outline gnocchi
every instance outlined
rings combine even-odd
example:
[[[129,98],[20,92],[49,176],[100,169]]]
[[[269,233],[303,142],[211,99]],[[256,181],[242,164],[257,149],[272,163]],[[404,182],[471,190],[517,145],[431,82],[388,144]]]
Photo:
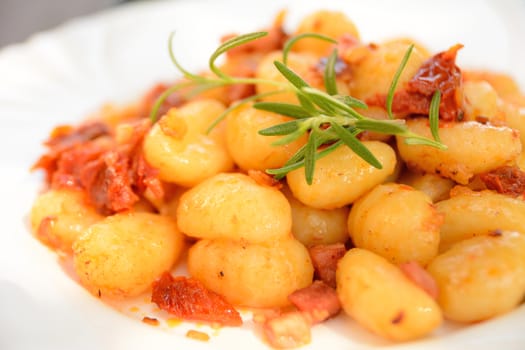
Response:
[[[348,230],[355,246],[366,249],[384,257],[392,263],[397,264],[413,261],[425,266],[437,255],[440,241],[440,228],[444,218],[436,209],[427,195],[408,186],[391,183],[377,186],[367,194],[354,203],[348,218]]]
[[[460,322],[478,322],[505,313],[514,308],[522,301],[525,294],[525,259],[523,255],[525,248],[525,234],[513,231],[493,231],[491,234],[467,239],[456,244],[432,261],[427,270],[435,279],[440,290],[438,301],[446,318]]]
[[[206,179],[218,173],[230,170],[233,166],[233,161],[226,148],[224,125],[220,125],[207,135],[206,130],[225,109],[220,102],[213,100],[199,100],[188,104],[180,108],[171,109],[159,122],[152,127],[144,141],[144,152],[146,160],[159,170],[159,177],[165,181],[188,187],[193,186]]]
[[[190,248],[188,258],[188,268],[191,274],[199,279],[210,289],[224,296],[229,301],[236,305],[262,308],[267,307],[271,308],[289,305],[288,297],[293,291],[307,286],[312,282],[313,274],[313,269],[308,252],[302,244],[291,238],[260,244],[251,244],[242,240],[216,239],[211,240],[205,239],[201,240]]]
[[[377,141],[365,141],[364,143],[381,163],[383,168],[378,169],[369,164],[348,148],[340,147],[326,156],[318,160],[312,184],[310,185],[306,182],[304,168],[299,169],[289,172],[286,179],[291,191],[296,198],[304,204],[319,209],[331,209],[340,208],[353,202],[375,186],[386,180],[394,171],[397,160],[395,152],[388,144]]]
[[[359,248],[353,248],[347,252],[339,262],[337,269],[337,291],[344,311],[355,319],[361,324],[372,331],[385,337],[398,341],[417,339],[431,332],[441,324],[443,317],[439,306],[430,296],[410,282],[396,266],[390,263],[385,259],[367,250]]]
[[[139,212],[131,212],[110,216],[86,229],[73,244],[74,268],[82,284],[94,295],[120,298],[138,295],[150,288],[152,282],[165,271],[170,270],[182,252],[184,245],[183,237],[173,219],[155,214]]]

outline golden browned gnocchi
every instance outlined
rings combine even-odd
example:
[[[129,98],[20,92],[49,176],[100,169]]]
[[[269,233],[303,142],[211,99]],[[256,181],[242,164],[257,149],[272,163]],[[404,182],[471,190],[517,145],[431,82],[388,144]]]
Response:
[[[93,295],[113,297],[125,297],[138,295],[150,288],[152,282],[164,272],[170,270],[183,250],[183,237],[173,219],[155,214],[147,213],[131,212],[110,216],[91,226],[81,234],[73,244],[74,268],[81,282]]]
[[[511,231],[493,231],[491,234],[468,239],[456,244],[446,252],[434,259],[427,269],[435,279],[439,288],[438,301],[446,318],[461,322],[472,322],[481,321],[501,314],[511,310],[521,303],[525,294],[525,258],[523,254],[525,250],[525,235],[519,232]]]
[[[474,121],[481,119],[488,122],[495,123],[502,122],[504,116],[500,108],[500,103],[498,95],[494,88],[487,81],[466,81],[463,86],[464,102],[463,106],[464,110],[464,119],[467,120]]]
[[[403,183],[423,192],[431,198],[432,202],[437,202],[449,198],[451,189],[455,186],[455,182],[451,180],[432,173],[419,173],[406,170],[399,179],[399,183]]]
[[[277,114],[256,109],[248,105],[246,108],[241,108],[229,114],[227,118],[227,127],[226,136],[228,150],[235,162],[241,169],[248,170],[263,170],[280,167],[301,147],[306,143],[306,135],[293,142],[279,146],[271,145],[281,137],[275,136],[270,137],[261,135],[258,132],[263,129],[292,120],[290,118]]]
[[[335,39],[339,39],[343,36],[350,36],[358,41],[359,33],[354,23],[342,12],[325,10],[313,12],[313,13],[303,18],[295,31],[295,35],[300,35],[306,33],[318,33]],[[297,42],[293,47],[293,51],[311,53],[321,57],[326,56],[330,53],[330,49],[333,45],[331,43],[312,38],[305,38]]]
[[[339,208],[352,203],[359,197],[375,186],[383,182],[387,177],[393,173],[397,159],[394,151],[388,144],[377,141],[366,141],[363,142],[382,164],[382,169],[378,169],[369,164],[348,148],[344,147],[339,148],[317,161],[313,181],[311,185],[306,182],[304,168],[297,169],[288,173],[287,182],[293,195],[303,203],[314,208],[325,209]]]
[[[181,231],[187,235],[198,238],[243,240],[254,243],[265,242],[287,238],[291,236],[292,219],[290,205],[285,196],[277,189],[259,184],[247,175],[236,173],[226,173],[217,175],[199,184],[186,192],[181,196],[177,210],[177,222]]]
[[[400,156],[406,163],[408,167],[417,171],[438,174],[462,184],[467,184],[474,175],[492,170],[515,161],[520,153],[522,148],[518,133],[513,129],[506,127],[497,127],[476,122],[457,122],[442,125],[439,132],[441,140],[449,149],[443,150],[423,145],[407,145],[402,137],[397,137],[397,144]],[[418,134],[432,137],[427,119],[421,118],[408,120],[407,124],[410,130]]]
[[[144,141],[144,153],[148,162],[159,170],[159,177],[163,180],[185,186],[192,186],[220,172],[229,171],[233,166],[233,161],[226,149],[224,123],[218,126],[208,134],[206,133],[208,129],[215,120],[226,108],[219,102],[215,100],[198,100],[187,104],[179,108],[172,108],[158,123],[153,126]]]
[[[409,280],[397,267],[378,255],[364,249],[353,248],[339,261],[337,269],[337,292],[344,311],[362,325],[375,333],[387,338],[398,341],[404,341],[419,338],[430,333],[442,323],[442,312],[436,302],[427,294]]]
[[[445,251],[453,244],[465,239],[480,235],[484,235],[497,230],[511,230],[525,233],[525,201],[487,190],[478,192],[466,190],[446,200],[436,203],[437,210],[444,215],[444,222],[441,228],[441,237],[440,250]]]
[[[366,53],[357,63],[352,65],[352,79],[350,83],[350,91],[351,95],[365,101],[370,98],[374,98],[378,95],[385,95],[389,90],[393,77],[409,46],[406,41],[391,41],[381,44],[372,46]],[[422,64],[428,57],[426,51],[415,47],[399,80],[398,89],[411,79]]]
[[[345,207],[328,210],[315,208],[305,205],[295,198],[286,186],[283,191],[291,206],[292,218],[292,234],[302,243],[308,247],[324,244],[325,245],[336,243],[345,243],[348,239],[347,220],[349,211],[349,207]]]
[[[243,240],[225,240],[217,239],[211,240],[205,239],[201,240],[190,248],[188,258],[188,268],[191,274],[203,282],[206,287],[224,296],[228,300],[236,305],[255,307],[280,307],[289,305],[288,295],[298,289],[308,286],[312,282],[313,274],[313,269],[308,252],[304,246],[293,238],[281,240],[274,240],[264,244],[251,244]]]
[[[355,202],[348,218],[348,230],[355,246],[366,249],[384,257],[393,263],[398,264],[413,261],[425,266],[437,255],[440,241],[440,227],[443,221],[442,215],[438,213],[428,196],[422,192],[402,184],[388,183],[390,184],[379,185]]]
[[[50,190],[38,196],[34,202],[30,215],[30,221],[32,230],[38,239],[53,248],[66,253],[71,253],[71,247],[76,238],[86,229],[93,224],[103,219],[103,216],[97,213],[95,209],[87,204],[85,195],[82,191],[71,189],[61,189],[59,190]]]

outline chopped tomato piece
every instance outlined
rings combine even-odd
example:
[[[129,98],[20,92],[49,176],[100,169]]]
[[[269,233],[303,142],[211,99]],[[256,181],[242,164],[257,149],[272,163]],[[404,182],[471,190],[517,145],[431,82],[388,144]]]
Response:
[[[173,277],[170,273],[166,272],[153,284],[152,301],[157,304],[160,308],[184,320],[208,322],[209,323],[217,323],[227,326],[238,326],[242,325],[242,320],[237,310],[220,295],[207,289],[201,282],[194,278],[182,276]]]

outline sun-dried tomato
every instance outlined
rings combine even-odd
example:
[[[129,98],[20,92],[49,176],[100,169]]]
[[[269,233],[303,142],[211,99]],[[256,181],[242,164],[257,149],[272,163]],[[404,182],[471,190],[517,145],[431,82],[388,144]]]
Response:
[[[192,321],[198,321],[210,323],[217,323],[227,326],[238,326],[242,325],[242,320],[237,310],[220,295],[205,288],[203,284],[195,278],[182,276],[173,277],[170,273],[166,272],[153,284],[152,297],[152,301],[157,304],[160,308],[182,319]]]

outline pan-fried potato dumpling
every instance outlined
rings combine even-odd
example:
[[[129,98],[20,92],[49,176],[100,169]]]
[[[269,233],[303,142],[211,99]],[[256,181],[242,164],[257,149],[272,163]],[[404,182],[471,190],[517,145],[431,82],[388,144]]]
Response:
[[[465,120],[475,121],[478,117],[487,118],[485,119],[493,123],[501,122],[504,118],[503,114],[499,106],[500,104],[498,95],[494,88],[486,81],[468,81],[463,83],[463,96],[464,100],[463,107]]]
[[[165,271],[170,270],[178,258],[183,248],[183,235],[179,232],[175,220],[168,217],[149,213],[131,212],[109,216],[100,222],[89,227],[73,244],[74,262],[75,270],[81,282],[93,295],[115,297],[125,297],[138,295],[150,288],[152,282]]]
[[[521,108],[511,104],[505,103],[501,106],[505,113],[506,124],[510,127],[518,131],[520,135],[520,139],[522,144],[522,149],[525,144],[525,106]]]
[[[227,300],[235,305],[251,307],[280,307],[289,305],[288,295],[298,289],[306,287],[312,283],[313,275],[313,267],[307,249],[299,242],[292,238],[282,240],[270,241],[264,244],[251,244],[245,241],[225,240],[201,240],[191,247],[188,254],[188,269],[191,275],[201,281],[207,288],[224,296]]]
[[[177,210],[177,222],[180,230],[187,235],[195,238],[244,240],[253,243],[272,241],[290,237],[292,224],[291,209],[287,199],[278,189],[258,184],[255,180],[248,176],[240,173],[226,173],[216,175],[185,192],[180,198]]]
[[[84,192],[72,189],[58,189],[56,190],[50,190],[38,196],[33,204],[30,215],[30,219],[32,230],[36,237],[44,243],[54,249],[67,253],[71,253],[71,247],[76,238],[86,229],[93,224],[103,219],[103,216],[97,213],[95,209],[87,204]]]
[[[263,170],[282,167],[288,159],[301,147],[306,143],[307,136],[306,135],[293,142],[280,146],[276,146],[272,144],[283,136],[264,136],[259,134],[260,130],[292,120],[292,118],[287,117],[274,113],[256,109],[250,106],[239,108],[228,115],[227,120],[226,138],[228,150],[235,162],[241,169],[248,170]]]
[[[297,239],[307,247],[323,244],[345,243],[348,239],[347,221],[349,208],[345,207],[329,210],[313,208],[305,205],[295,198],[287,187],[283,191],[290,204],[292,213],[292,232],[295,238]]]
[[[525,201],[502,194],[487,190],[478,192],[466,190],[448,199],[437,203],[436,206],[437,210],[444,215],[444,222],[441,228],[441,237],[440,250],[445,251],[452,245],[457,242],[480,235],[485,235],[496,230],[509,230],[522,232],[525,236]]]
[[[352,65],[352,80],[350,84],[350,93],[354,97],[365,101],[370,98],[374,98],[378,95],[387,95],[394,76],[406,52],[409,47],[409,43],[404,41],[389,41],[369,48],[368,52],[357,63]],[[413,50],[402,74],[399,79],[397,89],[402,89],[407,82],[412,78],[419,69],[425,60],[430,57],[428,53],[416,46]]]
[[[351,203],[374,187],[387,179],[394,171],[397,161],[395,152],[388,144],[377,141],[364,141],[363,143],[382,164],[382,169],[375,168],[360,157],[348,147],[342,146],[316,161],[312,185],[306,183],[304,168],[300,168],[287,173],[287,182],[294,196],[303,203],[309,206],[320,209],[332,209],[342,207]]]
[[[434,203],[449,198],[450,190],[456,185],[454,181],[447,179],[435,174],[429,173],[419,173],[405,170],[399,179],[399,183],[403,183],[423,192],[429,196]]]
[[[218,101],[209,99],[190,102],[179,108],[173,108],[154,125],[144,139],[144,156],[149,163],[159,170],[159,176],[161,180],[189,187],[194,185],[220,172],[229,171],[233,166],[233,162],[226,148],[224,123],[220,123],[207,135],[207,130],[225,109],[224,105]]]
[[[400,156],[406,163],[409,168],[414,170],[437,174],[455,181],[461,184],[467,184],[474,175],[492,170],[514,161],[520,153],[522,148],[518,132],[508,127],[497,127],[470,121],[472,122],[465,122],[443,123],[438,130],[442,143],[447,146],[448,150],[441,150],[430,146],[420,145],[407,145],[402,137],[396,137]],[[407,127],[415,133],[432,139],[428,118],[407,119]]]
[[[382,257],[364,249],[353,248],[339,261],[336,274],[337,292],[344,311],[362,325],[380,336],[397,341],[407,341],[422,337],[430,333],[442,323],[442,312],[434,299],[408,279],[398,267],[392,264]]]
[[[430,198],[422,192],[405,185],[393,183],[379,185],[355,202],[348,218],[348,229],[353,242],[356,247],[366,249],[384,257],[393,263],[398,264],[414,261],[425,267],[438,253],[440,238],[440,227],[443,221],[443,217],[435,208]]]
[[[428,270],[436,281],[439,289],[438,303],[442,308],[445,317],[451,320],[462,322],[473,322],[485,320],[512,310],[522,302],[525,294],[525,235],[521,233],[509,231],[497,231],[485,236],[475,237],[455,244],[451,249],[439,256],[429,265]]]
[[[340,39],[344,35],[349,35],[359,40],[359,34],[355,25],[343,12],[326,10],[319,10],[303,18],[293,35],[299,35],[313,32],[331,37],[336,40]],[[293,52],[305,52],[314,54],[319,57],[330,55],[330,49],[334,44],[326,41],[314,38],[305,38],[296,42],[292,48]]]

